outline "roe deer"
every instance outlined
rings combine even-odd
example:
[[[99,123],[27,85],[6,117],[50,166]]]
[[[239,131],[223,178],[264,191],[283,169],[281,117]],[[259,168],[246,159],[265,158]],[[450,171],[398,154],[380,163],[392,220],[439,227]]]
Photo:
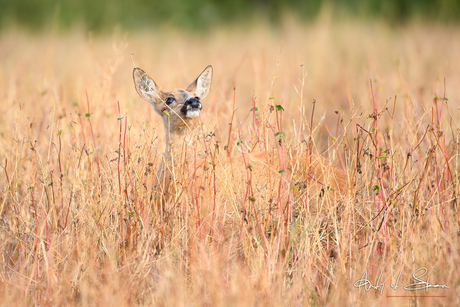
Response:
[[[276,150],[271,150],[254,153],[241,153],[245,156],[234,157],[197,159],[190,149],[197,134],[200,123],[199,115],[202,109],[202,101],[208,94],[210,90],[213,70],[211,66],[207,66],[204,70],[185,90],[179,89],[168,92],[163,92],[149,75],[139,68],[134,68],[133,73],[134,84],[137,92],[143,99],[150,103],[163,120],[166,144],[163,160],[156,175],[155,191],[157,196],[155,200],[164,203],[165,200],[177,199],[184,190],[191,189],[195,197],[211,196],[213,192],[229,198],[233,201],[243,197],[245,202],[248,197],[270,203],[280,201],[288,196],[280,194],[282,183],[288,187],[284,193],[289,195],[292,185],[297,195],[324,195],[327,190],[329,195],[340,196],[346,192],[348,179],[347,174],[333,165],[323,157],[312,154],[307,151],[283,149],[282,153]],[[239,188],[234,186],[235,180],[242,179],[244,183]],[[285,171],[280,175],[280,168]],[[218,178],[217,183],[214,176]]]

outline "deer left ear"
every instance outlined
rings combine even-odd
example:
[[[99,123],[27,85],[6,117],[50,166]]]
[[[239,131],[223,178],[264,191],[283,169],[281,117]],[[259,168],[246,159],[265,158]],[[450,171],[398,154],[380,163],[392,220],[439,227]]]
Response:
[[[194,92],[200,99],[204,99],[208,94],[211,88],[213,69],[211,65],[208,65],[204,70],[198,77],[194,82],[192,82],[186,90],[190,92]]]

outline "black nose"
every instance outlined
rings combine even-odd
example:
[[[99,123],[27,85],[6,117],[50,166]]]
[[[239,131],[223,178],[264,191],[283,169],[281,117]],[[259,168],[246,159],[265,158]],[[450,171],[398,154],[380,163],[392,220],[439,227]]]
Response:
[[[201,101],[200,103],[199,99],[195,98],[191,98],[187,100],[185,104],[186,106],[190,106],[192,108],[200,109],[202,108]]]

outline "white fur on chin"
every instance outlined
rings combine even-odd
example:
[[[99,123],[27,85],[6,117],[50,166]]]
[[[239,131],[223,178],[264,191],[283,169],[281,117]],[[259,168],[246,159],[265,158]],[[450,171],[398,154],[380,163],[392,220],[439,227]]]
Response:
[[[199,116],[200,112],[201,111],[197,110],[189,111],[191,110],[187,111],[186,116],[188,118],[194,118]]]

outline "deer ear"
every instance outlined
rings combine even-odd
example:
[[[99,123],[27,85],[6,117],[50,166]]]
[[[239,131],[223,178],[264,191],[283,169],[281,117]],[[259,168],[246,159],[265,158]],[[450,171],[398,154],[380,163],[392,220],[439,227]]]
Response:
[[[140,68],[133,68],[133,79],[136,90],[140,97],[147,101],[151,103],[156,103],[160,95],[160,91],[152,78]]]
[[[190,92],[194,92],[200,99],[204,99],[208,94],[211,88],[213,69],[211,65],[208,65],[204,70],[198,77],[194,82],[192,82],[186,90]]]

